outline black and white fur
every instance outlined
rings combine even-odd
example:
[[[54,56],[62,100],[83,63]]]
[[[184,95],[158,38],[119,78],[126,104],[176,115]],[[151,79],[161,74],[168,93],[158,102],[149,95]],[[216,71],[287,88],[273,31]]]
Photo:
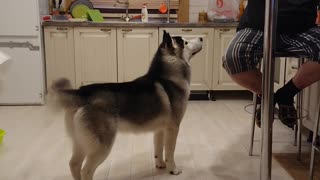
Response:
[[[155,55],[148,71],[145,75],[130,82],[116,83],[95,84],[83,86],[78,89],[71,89],[70,82],[66,79],[60,79],[54,82],[50,91],[48,100],[52,101],[65,110],[65,117],[66,129],[72,140],[73,144],[73,153],[70,162],[70,167],[72,175],[75,180],[92,180],[96,168],[106,159],[112,148],[116,135],[118,131],[139,133],[140,132],[154,132],[154,149],[156,165],[157,168],[167,168],[170,173],[176,175],[180,174],[182,171],[176,167],[174,156],[175,146],[180,124],[185,112],[190,91],[189,89],[190,81],[190,59],[202,49],[202,38],[196,38],[189,41],[180,37],[172,37],[164,30],[163,40]],[[165,162],[163,158],[163,150],[165,150]],[[82,168],[85,157],[86,161]]]

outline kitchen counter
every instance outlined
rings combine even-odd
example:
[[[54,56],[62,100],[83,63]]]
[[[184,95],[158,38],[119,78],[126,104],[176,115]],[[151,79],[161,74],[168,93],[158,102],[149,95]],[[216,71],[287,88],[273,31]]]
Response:
[[[109,22],[103,22],[99,23],[93,22],[82,22],[62,21],[44,21],[43,23],[42,21],[42,26],[58,26],[79,27],[126,27],[130,28],[135,27],[179,27],[198,28],[202,28],[215,27],[213,28],[220,27],[236,27],[238,24],[238,22],[218,22],[198,23],[172,23],[160,22],[158,21],[145,23],[137,22],[122,22],[118,21],[114,22],[113,21]]]

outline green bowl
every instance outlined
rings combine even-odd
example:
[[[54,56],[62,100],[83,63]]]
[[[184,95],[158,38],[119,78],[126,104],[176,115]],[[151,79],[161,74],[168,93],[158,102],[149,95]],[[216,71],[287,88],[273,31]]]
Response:
[[[3,139],[4,135],[5,137],[6,132],[4,130],[0,129],[0,145],[2,143]]]

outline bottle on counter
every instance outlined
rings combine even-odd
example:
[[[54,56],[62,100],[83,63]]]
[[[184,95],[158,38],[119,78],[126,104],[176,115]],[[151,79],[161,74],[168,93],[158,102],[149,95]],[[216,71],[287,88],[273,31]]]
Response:
[[[148,22],[148,16],[147,3],[145,3],[142,8],[141,13],[141,21],[145,23]]]
[[[198,19],[199,23],[206,23],[208,20],[207,12],[204,11],[204,10],[201,12],[199,12],[199,16]]]

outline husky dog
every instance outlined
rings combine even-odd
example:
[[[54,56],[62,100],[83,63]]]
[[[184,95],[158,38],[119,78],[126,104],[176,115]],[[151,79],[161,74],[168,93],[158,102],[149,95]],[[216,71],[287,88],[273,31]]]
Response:
[[[73,153],[69,164],[72,175],[75,180],[92,180],[96,168],[106,159],[112,148],[116,135],[118,131],[132,132],[136,133],[143,132],[154,132],[154,151],[155,163],[157,168],[167,168],[170,173],[176,175],[180,174],[182,171],[176,167],[174,156],[175,146],[180,124],[185,112],[190,91],[189,89],[190,81],[190,59],[202,49],[202,38],[196,38],[189,41],[178,36],[172,37],[164,30],[163,40],[155,55],[148,71],[145,75],[130,82],[118,83],[114,83],[94,84],[83,86],[78,89],[71,89],[70,82],[66,79],[60,79],[54,82],[49,94],[58,107],[65,109],[65,121],[68,134],[71,138],[73,143]],[[165,162],[163,158],[163,151],[165,148]],[[82,166],[85,157],[86,161],[83,167]]]

